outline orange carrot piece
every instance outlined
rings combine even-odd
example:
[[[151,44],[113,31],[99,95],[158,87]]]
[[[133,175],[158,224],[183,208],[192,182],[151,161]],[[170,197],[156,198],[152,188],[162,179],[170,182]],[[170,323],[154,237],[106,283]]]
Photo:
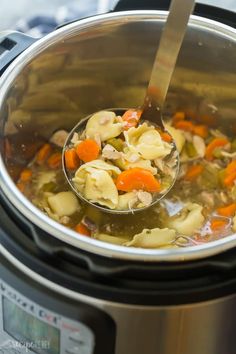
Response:
[[[16,185],[19,190],[23,193],[25,189],[25,183],[24,183],[20,181],[19,182],[18,181]]]
[[[157,128],[156,130],[158,131],[163,141],[168,142],[168,143],[172,142],[172,137],[168,132],[164,131],[160,130],[162,129]]]
[[[185,112],[179,111],[180,112],[176,112],[172,118],[172,124],[174,124],[180,121],[185,120],[186,117]]]
[[[182,120],[177,122],[174,125],[175,128],[178,129],[185,130],[183,131],[193,132],[194,128],[194,124],[193,123],[189,121]]]
[[[194,166],[190,166],[187,171],[184,177],[185,180],[189,181],[193,181],[197,179],[197,178],[202,172],[204,168],[202,165],[192,165]]]
[[[133,190],[143,190],[149,192],[159,192],[161,187],[161,185],[159,181],[153,176],[151,172],[145,169],[140,168],[136,167],[138,168],[131,168],[125,171],[124,171],[118,176],[116,184],[117,189],[121,191],[128,192],[132,191]]]
[[[8,139],[6,137],[4,141],[5,149],[6,158],[11,158],[12,156],[12,148],[10,143]]]
[[[142,112],[142,110],[138,109],[129,109],[123,114],[122,119],[127,124],[124,126],[124,130],[127,130],[131,128],[132,127],[136,127],[140,119]]]
[[[219,215],[229,217],[234,216],[234,215],[236,211],[236,203],[233,203],[229,205],[223,207],[217,208],[217,212]]]
[[[83,235],[87,236],[91,236],[91,231],[82,223],[80,223],[75,226],[75,231]]]
[[[230,187],[232,187],[234,184],[235,179],[236,181],[236,171],[232,172],[231,174],[227,175],[226,176],[223,181],[225,186]]]
[[[27,168],[26,168],[21,172],[20,177],[20,181],[22,182],[26,182],[30,181],[30,180],[32,176],[32,170],[31,170]]]
[[[43,145],[38,152],[36,156],[36,162],[41,165],[42,164],[44,163],[48,156],[51,151],[52,148],[50,144],[47,143]]]
[[[49,158],[48,157],[47,164],[50,168],[55,169],[59,167],[61,165],[62,161],[62,154],[60,152],[57,152],[53,153]]]
[[[205,125],[195,125],[193,128],[193,132],[194,134],[199,136],[203,138],[206,138],[208,135],[208,127]]]
[[[224,228],[228,223],[228,220],[226,220],[218,218],[213,218],[215,219],[212,219],[210,223],[210,226],[213,232],[214,231]]]
[[[206,148],[205,157],[208,160],[212,160],[213,158],[213,153],[216,148],[225,146],[226,145],[229,143],[228,139],[224,138],[214,138],[207,146]]]
[[[236,171],[236,160],[234,160],[228,164],[226,168],[225,172],[227,176]]]
[[[79,159],[76,152],[74,148],[66,150],[64,155],[65,159],[65,164],[66,168],[70,170],[74,170],[74,169],[78,168],[79,164]]]
[[[89,162],[93,160],[97,159],[100,149],[99,145],[93,140],[91,139],[87,139],[78,144],[76,148],[76,152],[79,158],[84,162]]]

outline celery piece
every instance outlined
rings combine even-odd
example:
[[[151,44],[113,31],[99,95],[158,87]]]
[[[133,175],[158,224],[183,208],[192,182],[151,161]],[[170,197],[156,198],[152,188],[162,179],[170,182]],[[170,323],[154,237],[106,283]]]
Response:
[[[200,180],[201,186],[206,188],[207,189],[213,189],[218,188],[221,182],[220,183],[219,174],[219,170],[211,164],[209,162],[205,167],[200,177]]]
[[[213,156],[216,158],[222,158],[223,157],[222,154],[222,148],[218,147],[220,148],[215,148],[213,152]]]
[[[190,156],[191,158],[197,156],[197,152],[193,144],[194,143],[188,142],[186,142],[185,145],[185,150],[189,158]]]
[[[236,139],[233,139],[233,140],[231,144],[231,148],[232,152],[235,152],[236,150]]]
[[[115,165],[121,169],[121,170],[125,170],[126,168],[125,164],[123,160],[124,159],[119,158],[121,159],[117,159],[113,161],[114,165]]]
[[[219,171],[218,174],[219,181],[222,186],[224,186],[225,171],[225,169],[223,169]]]
[[[123,150],[124,143],[122,139],[118,138],[112,138],[108,140],[107,139],[107,143],[114,147],[118,152],[119,150],[119,152]]]

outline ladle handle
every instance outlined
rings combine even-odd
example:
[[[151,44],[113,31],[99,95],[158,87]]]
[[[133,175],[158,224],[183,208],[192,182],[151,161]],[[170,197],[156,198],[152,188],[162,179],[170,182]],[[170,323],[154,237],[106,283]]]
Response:
[[[190,16],[194,8],[195,0],[172,0],[169,11],[169,13],[160,41],[158,50],[155,59],[147,91],[147,95],[153,99],[161,110],[162,110],[165,100],[171,79],[182,43]]]

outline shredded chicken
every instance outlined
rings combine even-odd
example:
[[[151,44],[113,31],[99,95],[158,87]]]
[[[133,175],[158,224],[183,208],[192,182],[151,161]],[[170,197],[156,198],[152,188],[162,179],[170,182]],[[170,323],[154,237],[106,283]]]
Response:
[[[60,130],[56,132],[51,136],[50,141],[50,142],[55,144],[56,145],[60,147],[63,147],[67,138],[68,134],[68,132],[64,130]]]
[[[205,155],[206,146],[204,140],[200,136],[194,135],[193,138],[193,143],[194,147],[197,152],[199,157],[204,157]]]
[[[141,190],[137,192],[137,196],[139,200],[140,201],[142,202],[144,206],[148,206],[151,205],[152,201],[152,197],[151,193],[149,193]]]
[[[102,157],[109,159],[115,160],[121,158],[122,154],[115,149],[112,145],[108,144],[106,144],[102,151]]]
[[[77,132],[74,132],[73,136],[71,140],[71,143],[76,144],[79,140],[79,136]]]

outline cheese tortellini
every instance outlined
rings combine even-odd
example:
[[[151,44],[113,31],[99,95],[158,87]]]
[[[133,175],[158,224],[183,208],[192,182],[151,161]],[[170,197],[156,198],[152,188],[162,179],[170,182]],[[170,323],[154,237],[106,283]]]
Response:
[[[94,138],[98,135],[99,135],[102,142],[120,135],[122,131],[123,125],[122,123],[117,121],[115,113],[110,111],[102,111],[94,114],[89,120],[86,126],[86,128],[85,133],[87,138]]]
[[[140,234],[136,234],[131,241],[130,241],[124,244],[127,246],[137,247],[148,248],[157,248],[167,246],[171,244],[174,240],[176,235],[176,231],[172,229],[165,228],[161,229],[159,228],[155,228],[153,229],[144,229]]]
[[[130,129],[126,132],[124,132],[125,139],[128,147],[130,151],[138,153],[144,159],[150,160],[154,160],[158,158],[162,158],[170,154],[172,147],[170,144],[162,140],[161,136],[154,126],[150,126],[145,122],[136,128],[134,127]]]
[[[182,234],[188,236],[192,235],[195,232],[203,226],[205,218],[204,217],[202,213],[203,209],[204,208],[200,205],[195,203],[187,203],[180,213],[180,215],[174,216],[169,218],[166,223],[167,226],[175,230],[180,234]]]
[[[82,165],[76,172],[73,181],[77,188],[84,196],[87,199],[94,203],[98,203],[112,209],[116,208],[118,204],[118,193],[114,182],[111,175],[117,176],[120,172],[119,168],[105,162],[101,160],[95,160]]]

